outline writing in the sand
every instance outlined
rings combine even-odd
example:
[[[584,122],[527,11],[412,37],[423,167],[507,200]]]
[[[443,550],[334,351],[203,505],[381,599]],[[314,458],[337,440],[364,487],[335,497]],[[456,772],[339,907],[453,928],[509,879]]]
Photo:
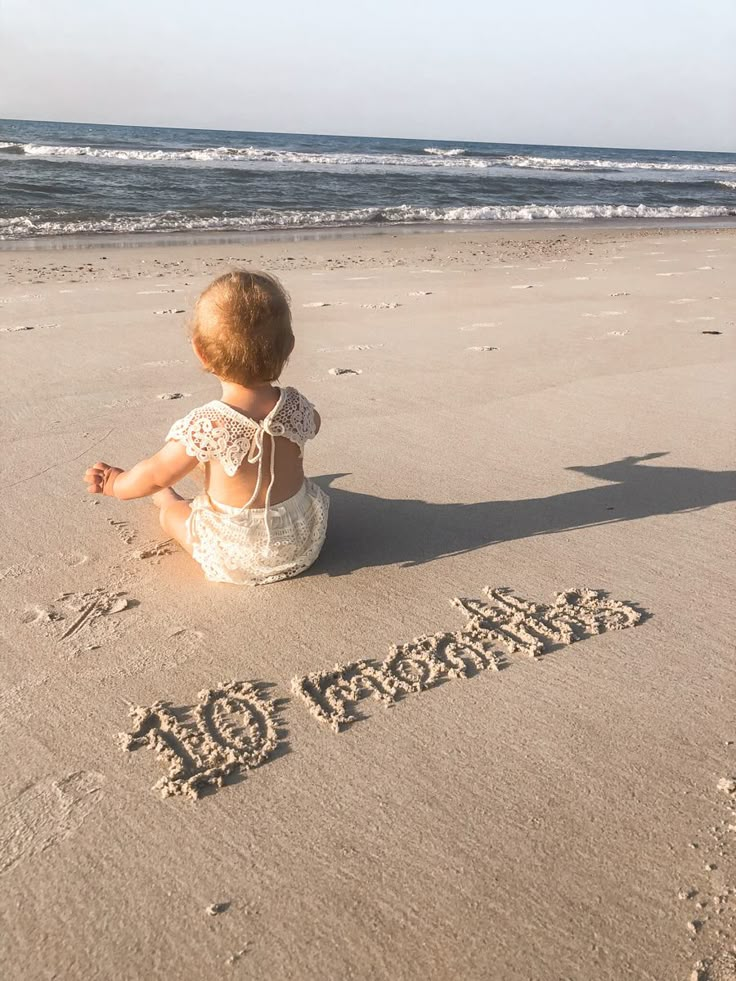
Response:
[[[388,706],[404,696],[427,689],[447,678],[465,678],[482,670],[499,670],[514,654],[532,658],[603,631],[623,629],[640,623],[642,615],[632,607],[585,588],[559,593],[552,605],[542,605],[519,599],[506,590],[486,588],[486,600],[455,599],[450,602],[468,618],[463,629],[419,637],[407,643],[393,646],[384,661],[362,660],[294,679],[291,687],[308,706],[313,715],[336,731],[359,718],[355,703],[371,696]],[[157,702],[149,708],[132,707],[133,731],[122,736],[124,749],[131,750],[148,745],[168,764],[168,773],[155,785],[164,796],[181,795],[197,798],[206,786],[220,786],[232,775],[258,766],[272,756],[281,741],[275,703],[264,696],[264,686],[232,681],[200,693],[196,706],[174,709],[169,703]]]
[[[130,751],[146,746],[154,750],[168,765],[168,773],[153,786],[165,796],[181,795],[196,799],[206,786],[222,786],[227,777],[257,766],[272,755],[280,741],[276,703],[264,696],[263,686],[240,682],[231,682],[199,693],[196,706],[176,709],[168,703],[159,701],[146,708],[134,706],[130,710],[133,721],[133,732],[120,735],[123,748]]]
[[[464,629],[421,637],[402,645],[392,647],[387,658],[380,662],[364,660],[336,666],[334,670],[311,674],[293,680],[292,688],[307,704],[313,715],[336,731],[357,719],[355,704],[359,699],[372,697],[389,706],[402,696],[429,688],[446,678],[464,678],[475,672],[488,669],[497,670],[514,654],[535,658],[548,651],[608,630],[625,628],[640,623],[641,614],[631,606],[605,598],[601,593],[586,589],[569,590],[558,594],[552,606],[540,605],[514,597],[508,591],[489,587],[484,590],[488,602],[466,599],[453,599],[452,605],[464,612],[468,618]]]

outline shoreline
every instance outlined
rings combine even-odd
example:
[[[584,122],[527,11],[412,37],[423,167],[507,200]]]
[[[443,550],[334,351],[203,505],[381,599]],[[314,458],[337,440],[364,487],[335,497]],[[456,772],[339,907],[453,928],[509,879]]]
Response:
[[[361,225],[262,229],[231,231],[184,231],[101,233],[37,236],[23,239],[0,239],[0,253],[58,251],[67,249],[122,248],[239,245],[271,243],[279,244],[330,241],[351,241],[372,237],[418,236],[465,234],[497,235],[501,233],[523,237],[543,237],[560,233],[603,232],[659,233],[688,231],[701,232],[725,232],[736,230],[736,213],[733,218],[620,219],[574,219],[443,223],[439,222],[387,223]]]

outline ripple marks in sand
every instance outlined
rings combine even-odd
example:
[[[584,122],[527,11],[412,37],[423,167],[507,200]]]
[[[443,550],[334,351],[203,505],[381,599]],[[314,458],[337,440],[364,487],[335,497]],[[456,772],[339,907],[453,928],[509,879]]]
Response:
[[[132,706],[130,711],[133,722],[133,732],[119,734],[123,749],[130,751],[146,746],[155,751],[167,764],[168,772],[154,786],[164,797],[180,795],[196,800],[206,786],[223,786],[227,777],[257,767],[268,759],[276,749],[280,739],[276,703],[264,697],[262,685],[233,681],[199,693],[196,706],[176,709],[166,702],[157,701],[149,708]]]
[[[101,800],[104,777],[99,773],[81,771],[70,774],[61,780],[35,783],[7,802],[0,810],[0,874],[10,871],[19,862],[45,851],[76,832],[92,809]]]
[[[444,678],[463,678],[482,670],[497,670],[511,653],[536,658],[550,650],[608,630],[623,629],[640,623],[642,614],[630,606],[606,598],[602,593],[587,589],[568,590],[558,594],[553,605],[540,605],[517,598],[506,590],[487,587],[485,592],[490,602],[456,598],[450,602],[467,616],[468,622],[462,630],[419,637],[406,644],[392,647],[387,658],[381,662],[365,660],[335,666],[334,670],[316,673],[293,679],[291,689],[303,699],[314,716],[336,731],[359,718],[352,707],[361,698],[372,697],[388,706],[404,695],[431,688]]]

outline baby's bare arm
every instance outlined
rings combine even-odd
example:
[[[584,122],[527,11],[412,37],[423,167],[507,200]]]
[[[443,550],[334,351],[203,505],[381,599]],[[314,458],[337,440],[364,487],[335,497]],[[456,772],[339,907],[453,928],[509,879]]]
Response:
[[[140,462],[127,472],[101,462],[97,463],[86,471],[84,479],[88,484],[88,492],[105,494],[123,500],[145,497],[176,483],[197,467],[197,460],[189,455],[180,443],[171,440],[154,456]]]

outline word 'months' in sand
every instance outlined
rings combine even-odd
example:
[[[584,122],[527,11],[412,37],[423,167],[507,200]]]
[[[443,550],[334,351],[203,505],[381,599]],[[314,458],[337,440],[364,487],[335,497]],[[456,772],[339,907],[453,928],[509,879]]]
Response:
[[[639,623],[642,615],[632,607],[604,598],[602,593],[586,589],[570,590],[557,594],[555,602],[549,606],[518,599],[505,590],[487,587],[485,592],[490,602],[456,598],[450,602],[467,615],[469,621],[462,630],[417,638],[406,644],[392,647],[388,657],[381,662],[364,660],[336,666],[334,670],[312,674],[292,680],[292,689],[305,700],[312,714],[335,730],[358,719],[350,705],[365,697],[373,697],[388,706],[403,695],[431,687],[444,678],[462,678],[481,670],[497,670],[509,653],[535,658],[550,650],[607,630],[622,629]]]
[[[173,709],[169,703],[157,702],[148,708],[132,707],[130,711],[134,724],[133,732],[120,734],[123,747],[126,751],[148,746],[166,761],[169,772],[154,785],[165,796],[182,795],[197,799],[205,785],[222,786],[228,776],[260,765],[273,753],[279,742],[275,704],[262,695],[257,685],[234,681],[198,693],[198,705],[190,709]]]

